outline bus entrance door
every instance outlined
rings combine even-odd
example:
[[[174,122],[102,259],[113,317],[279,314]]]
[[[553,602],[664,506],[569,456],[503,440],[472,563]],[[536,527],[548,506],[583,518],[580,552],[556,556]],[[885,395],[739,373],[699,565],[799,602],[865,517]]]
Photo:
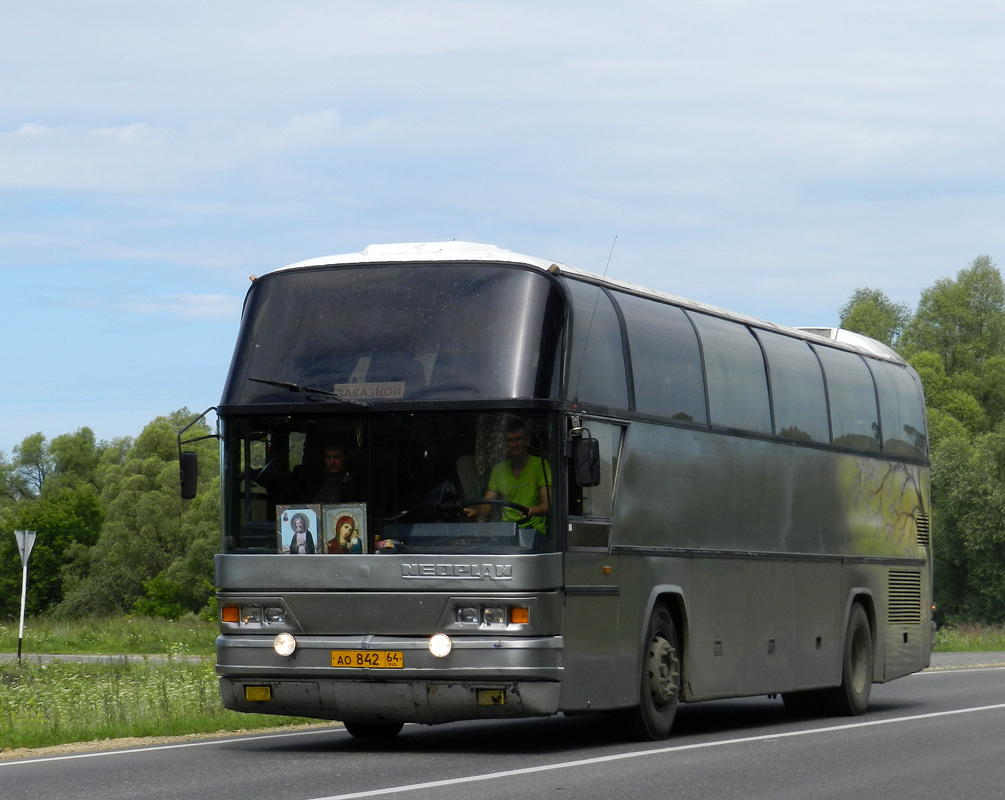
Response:
[[[565,609],[563,634],[564,648],[564,665],[561,707],[567,710],[603,709],[618,706],[619,700],[615,691],[618,684],[613,678],[617,669],[618,618],[620,597],[618,557],[601,552],[567,552],[565,556]],[[593,530],[592,535],[606,536],[610,528],[609,524],[602,526],[608,531]]]

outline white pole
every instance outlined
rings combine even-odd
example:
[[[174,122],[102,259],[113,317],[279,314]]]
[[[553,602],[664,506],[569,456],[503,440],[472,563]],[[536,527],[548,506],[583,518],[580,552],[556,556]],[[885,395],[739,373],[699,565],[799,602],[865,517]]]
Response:
[[[21,666],[21,658],[24,629],[26,602],[26,595],[28,568],[27,561],[25,558],[23,568],[22,591],[21,597],[20,616],[17,662],[19,669]]]
[[[14,530],[23,565],[23,571],[18,650],[17,659],[19,669],[21,665],[21,659],[25,617],[28,562],[36,537],[36,531]]]

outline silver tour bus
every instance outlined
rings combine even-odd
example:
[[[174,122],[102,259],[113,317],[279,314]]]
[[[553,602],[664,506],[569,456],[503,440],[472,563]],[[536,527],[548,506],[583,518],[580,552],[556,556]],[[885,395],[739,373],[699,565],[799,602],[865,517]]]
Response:
[[[253,280],[217,417],[222,449],[222,552],[215,557],[220,623],[217,665],[223,704],[234,710],[340,720],[356,737],[394,737],[404,724],[601,712],[613,714],[635,738],[667,737],[679,702],[776,693],[795,712],[862,714],[872,685],[926,668],[932,645],[929,459],[923,397],[917,374],[895,353],[878,342],[838,329],[791,329],[490,246],[454,243],[368,246],[362,253],[308,260]],[[192,495],[195,453],[184,452],[179,434],[183,494]]]

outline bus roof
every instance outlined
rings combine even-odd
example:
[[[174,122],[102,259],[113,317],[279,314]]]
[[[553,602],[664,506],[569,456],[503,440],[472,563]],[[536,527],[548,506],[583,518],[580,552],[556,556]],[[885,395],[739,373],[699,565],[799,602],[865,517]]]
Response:
[[[838,328],[820,327],[788,327],[693,300],[599,275],[551,260],[520,254],[491,245],[459,241],[385,244],[371,244],[360,252],[320,257],[301,261],[275,271],[312,267],[338,265],[429,262],[490,262],[525,265],[554,274],[572,275],[590,282],[642,296],[671,302],[683,307],[809,340],[823,338],[840,348],[852,350],[893,362],[906,363],[902,357],[888,346],[867,336]]]

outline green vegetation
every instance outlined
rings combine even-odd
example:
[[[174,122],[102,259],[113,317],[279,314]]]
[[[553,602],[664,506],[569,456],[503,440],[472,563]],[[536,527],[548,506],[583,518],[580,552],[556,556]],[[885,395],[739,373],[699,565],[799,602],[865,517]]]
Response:
[[[935,634],[934,652],[1005,652],[1005,627],[999,626],[961,625],[960,626],[940,628]]]
[[[244,730],[305,722],[297,718],[242,714],[222,709],[211,658],[195,663],[185,661],[97,664],[58,662],[39,664],[24,662],[19,670],[14,662],[0,663],[0,750],[40,747],[93,740]]]
[[[189,410],[183,409],[150,422],[137,437],[98,442],[89,427],[48,440],[41,432],[25,438],[9,459],[0,451],[0,619],[14,619],[19,611],[22,567],[13,530],[36,530],[37,536],[30,560],[27,605],[28,614],[72,619],[133,613],[177,619],[189,613],[212,613],[213,558],[219,547],[219,448],[211,438],[190,446],[199,453],[201,469],[197,498],[189,502],[180,500],[177,432],[192,419]],[[188,431],[194,437],[211,433],[201,422]]]
[[[0,663],[0,750],[24,747],[33,748],[67,743],[129,737],[162,736],[242,730],[305,723],[299,718],[241,714],[223,709],[213,665],[216,624],[191,615],[179,620],[122,616],[69,621],[45,617],[26,620],[22,664],[20,670],[14,660]],[[41,665],[31,658],[35,654],[168,656],[137,661],[99,664],[56,660]],[[18,623],[0,624],[0,652],[17,652]]]
[[[35,617],[27,620],[22,651],[24,655],[38,654],[163,655],[203,655],[207,657],[213,655],[217,628],[216,623],[191,615],[177,621],[172,621],[161,618],[145,618],[129,616],[65,620],[48,617]],[[18,622],[0,623],[0,652],[13,653],[17,651]]]

